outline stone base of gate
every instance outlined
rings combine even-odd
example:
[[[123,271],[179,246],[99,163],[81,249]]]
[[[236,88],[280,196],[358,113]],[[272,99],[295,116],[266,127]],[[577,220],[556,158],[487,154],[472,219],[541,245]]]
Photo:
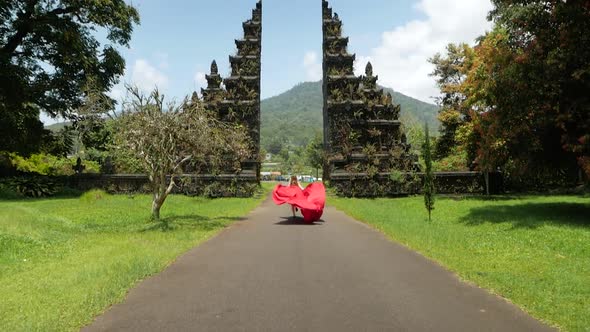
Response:
[[[381,173],[373,175],[369,175],[365,173],[332,173],[330,179],[329,187],[331,187],[338,196],[349,197],[391,197],[418,194],[422,193],[424,173],[416,172],[403,172]],[[440,194],[485,194],[486,190],[484,174],[479,172],[435,172],[435,184],[436,192]],[[500,172],[489,173],[489,190],[490,194],[498,194],[503,192],[503,178]]]

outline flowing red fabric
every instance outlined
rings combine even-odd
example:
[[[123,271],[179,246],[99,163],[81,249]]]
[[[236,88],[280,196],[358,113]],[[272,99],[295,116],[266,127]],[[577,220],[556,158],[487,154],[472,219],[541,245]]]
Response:
[[[305,222],[311,223],[320,219],[322,214],[325,203],[325,189],[323,183],[319,182],[315,182],[310,184],[303,190],[296,185],[290,186],[286,186],[278,184],[273,191],[273,201],[278,205],[287,203],[300,208]]]

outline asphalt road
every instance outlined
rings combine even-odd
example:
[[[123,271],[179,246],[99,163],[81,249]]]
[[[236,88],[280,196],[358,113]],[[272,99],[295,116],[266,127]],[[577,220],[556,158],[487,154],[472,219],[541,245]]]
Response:
[[[130,291],[125,301],[111,308],[83,330],[90,331],[551,331],[548,327],[535,320],[507,301],[461,281],[451,273],[416,253],[388,240],[381,234],[330,207],[324,211],[323,221],[310,226],[289,218],[290,206],[275,206],[269,198],[244,220],[238,222],[207,242],[183,255],[165,271],[142,282]]]

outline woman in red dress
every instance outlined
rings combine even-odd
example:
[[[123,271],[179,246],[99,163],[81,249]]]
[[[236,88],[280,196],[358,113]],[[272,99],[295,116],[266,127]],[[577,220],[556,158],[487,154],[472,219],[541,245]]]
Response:
[[[296,186],[300,188],[303,192],[304,189],[298,181],[297,177],[293,175],[290,180],[289,186]],[[298,209],[298,208],[291,204],[291,208],[293,216],[294,217],[296,216],[296,212]]]
[[[286,203],[291,204],[294,217],[297,208],[300,209],[304,219],[304,221],[310,223],[319,220],[322,214],[325,203],[325,188],[321,182],[315,182],[310,184],[305,188],[301,187],[295,176],[292,176],[289,186],[278,184],[273,191],[273,201],[278,205]]]

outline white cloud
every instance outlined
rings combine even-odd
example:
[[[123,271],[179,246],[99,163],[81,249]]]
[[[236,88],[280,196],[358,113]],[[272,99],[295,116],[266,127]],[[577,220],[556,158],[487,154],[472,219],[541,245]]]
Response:
[[[54,118],[50,116],[44,112],[40,112],[40,121],[46,126],[52,125],[53,124],[63,122],[66,120],[62,118],[58,116],[59,117]]]
[[[122,100],[125,94],[124,91],[124,87],[120,84],[119,84],[115,86],[108,92],[107,91],[107,95],[114,99],[114,100],[118,102]]]
[[[491,28],[491,23],[486,20],[487,13],[492,9],[491,0],[421,0],[414,7],[425,16],[423,20],[414,20],[383,33],[380,45],[372,50],[369,55],[358,55],[355,67],[356,74],[363,73],[367,61],[371,61],[375,74],[379,76],[379,83],[413,97],[426,101],[432,101],[432,97],[439,94],[433,78],[428,75],[433,71],[433,66],[426,60],[438,52],[444,52],[447,43],[457,43],[462,42],[473,43],[475,39]]]
[[[194,76],[194,81],[196,85],[196,90],[200,92],[200,88],[206,88],[207,86],[207,82],[205,77],[205,73],[200,71],[197,71]]]
[[[158,67],[162,70],[165,70],[169,68],[169,56],[167,53],[163,52],[156,52],[154,55],[154,57],[158,63]]]
[[[319,81],[322,77],[322,66],[320,62],[319,63],[319,58],[317,53],[313,51],[309,51],[305,53],[303,61],[303,66],[305,70],[306,76],[306,81]]]
[[[143,90],[150,91],[156,87],[161,88],[166,88],[168,85],[168,77],[163,73],[151,65],[147,60],[143,59],[139,59],[135,61],[133,68],[131,79],[133,84],[137,86]]]

